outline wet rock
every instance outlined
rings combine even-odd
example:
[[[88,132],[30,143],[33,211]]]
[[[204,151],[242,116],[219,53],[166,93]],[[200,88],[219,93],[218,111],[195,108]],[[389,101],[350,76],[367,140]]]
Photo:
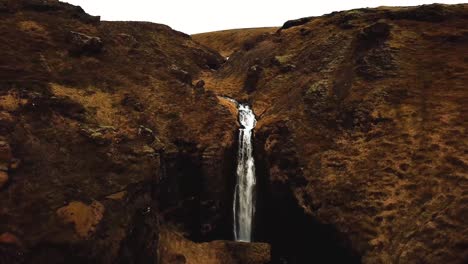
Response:
[[[77,55],[93,55],[101,52],[104,46],[102,41],[99,37],[91,36],[81,33],[73,31],[70,31],[68,35],[67,39],[70,44],[70,48],[69,49],[72,54]]]
[[[192,78],[191,74],[186,71],[181,69],[174,65],[173,64],[170,68],[170,73],[176,78],[180,81],[187,84],[192,84]]]
[[[62,222],[66,224],[70,223],[74,225],[75,233],[81,238],[88,238],[93,235],[96,230],[97,225],[99,224],[103,216],[105,208],[100,202],[94,201],[89,205],[83,203],[78,201],[73,201],[66,206],[59,208],[56,212],[57,215]]]
[[[248,92],[249,93],[255,91],[257,87],[257,84],[260,78],[263,71],[263,68],[257,64],[252,66],[251,66],[248,71],[247,74],[244,84],[244,90]]]

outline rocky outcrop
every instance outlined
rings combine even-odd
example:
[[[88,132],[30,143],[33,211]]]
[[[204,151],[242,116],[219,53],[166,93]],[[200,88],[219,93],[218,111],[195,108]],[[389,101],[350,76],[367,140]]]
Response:
[[[171,75],[172,73],[174,77],[184,83],[192,85],[192,76],[186,71],[178,68],[177,66],[173,65],[170,69]]]
[[[214,264],[224,263],[229,264],[265,264],[270,263],[270,248],[268,244],[262,243],[248,243],[225,241],[216,241],[205,243],[194,243],[187,240],[181,235],[169,230],[162,230],[160,237],[160,243],[159,250],[160,254],[159,263],[164,264],[193,264],[197,263]]]
[[[68,39],[67,39],[70,44],[70,52],[76,55],[87,54],[91,54],[89,55],[100,53],[103,48],[103,42],[99,37],[89,36],[85,34],[73,31],[70,31],[68,35]]]
[[[192,41],[189,36],[158,24],[131,22],[111,22],[91,23],[74,6],[54,1],[6,1],[7,12],[0,12],[0,35],[5,36],[0,43],[0,75],[2,79],[0,97],[0,220],[0,233],[13,234],[22,245],[13,244],[2,238],[0,242],[0,263],[24,263],[154,263],[158,258],[157,250],[160,225],[183,226],[184,221],[190,224],[179,231],[186,232],[188,238],[201,240],[219,236],[216,230],[227,230],[225,207],[214,210],[223,217],[205,221],[215,228],[202,236],[202,221],[190,223],[193,215],[189,213],[182,222],[177,210],[162,212],[171,207],[165,202],[174,196],[176,204],[194,196],[201,197],[199,189],[191,189],[193,168],[201,169],[202,152],[215,141],[219,142],[216,155],[229,150],[234,143],[235,119],[211,92],[197,93],[186,77],[200,79],[202,70],[209,70],[224,59],[220,55]],[[213,197],[204,197],[188,205],[188,213],[196,212],[198,219],[202,219],[201,207],[211,210]],[[171,71],[170,66],[175,63],[185,72],[181,82]],[[181,193],[173,196],[160,190],[166,186],[177,188],[183,186]],[[171,168],[172,164],[197,164],[181,172]],[[188,156],[182,142],[193,142],[195,151]],[[227,191],[215,199],[227,199]],[[222,170],[212,170],[218,179]],[[170,153],[180,153],[172,161]],[[223,231],[223,238],[228,239],[228,231]],[[212,160],[222,160],[221,156]]]
[[[87,238],[93,234],[96,230],[96,226],[98,225],[102,218],[104,213],[105,207],[100,203],[94,200],[89,206],[81,202],[73,201],[66,206],[62,207],[57,210],[57,215],[65,225],[70,223],[74,225],[74,228],[77,235],[82,238]]]
[[[305,24],[311,21],[315,17],[304,17],[306,18],[301,18],[293,20],[290,20],[286,21],[280,29],[281,30],[289,29],[290,28],[300,26]]]

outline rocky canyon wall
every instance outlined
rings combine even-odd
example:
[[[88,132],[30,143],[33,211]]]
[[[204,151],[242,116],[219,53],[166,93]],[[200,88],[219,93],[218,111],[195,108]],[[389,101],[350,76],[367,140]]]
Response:
[[[462,263],[466,262],[467,165],[466,126],[468,15],[468,5],[435,5],[407,8],[360,9],[285,22],[282,28],[245,29],[189,36],[163,25],[140,22],[106,22],[85,13],[81,8],[56,1],[22,0],[1,0],[0,8],[0,263],[289,263]],[[254,152],[257,168],[257,211],[252,244],[229,242],[232,238],[232,204],[236,162],[238,121],[236,108],[223,95],[251,104],[258,120],[254,133]]]

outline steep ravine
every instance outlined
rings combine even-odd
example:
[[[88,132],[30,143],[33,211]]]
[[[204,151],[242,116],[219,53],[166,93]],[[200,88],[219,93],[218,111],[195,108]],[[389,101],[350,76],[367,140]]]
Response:
[[[106,22],[85,13],[81,8],[52,0],[0,0],[0,164],[0,263],[105,263],[220,264],[397,263],[463,263],[467,261],[466,188],[468,179],[466,149],[467,57],[468,5],[430,5],[421,7],[361,9],[290,21],[280,28],[250,29],[207,33],[200,36],[189,36],[163,25],[141,22]],[[251,106],[257,119],[253,137],[253,152],[256,164],[256,210],[253,228],[253,243],[233,242],[233,207],[239,122],[237,108],[222,96],[228,96]]]

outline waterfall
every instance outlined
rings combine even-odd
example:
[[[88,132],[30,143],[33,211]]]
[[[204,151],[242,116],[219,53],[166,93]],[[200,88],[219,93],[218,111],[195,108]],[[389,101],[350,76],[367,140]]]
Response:
[[[253,153],[252,140],[253,128],[255,127],[256,123],[255,115],[248,105],[238,104],[239,117],[239,121],[242,127],[239,130],[239,141],[237,163],[237,182],[235,187],[233,213],[234,213],[234,237],[236,241],[250,242],[252,238],[252,228],[253,218],[255,211],[255,186],[256,182],[255,175],[255,167]]]

